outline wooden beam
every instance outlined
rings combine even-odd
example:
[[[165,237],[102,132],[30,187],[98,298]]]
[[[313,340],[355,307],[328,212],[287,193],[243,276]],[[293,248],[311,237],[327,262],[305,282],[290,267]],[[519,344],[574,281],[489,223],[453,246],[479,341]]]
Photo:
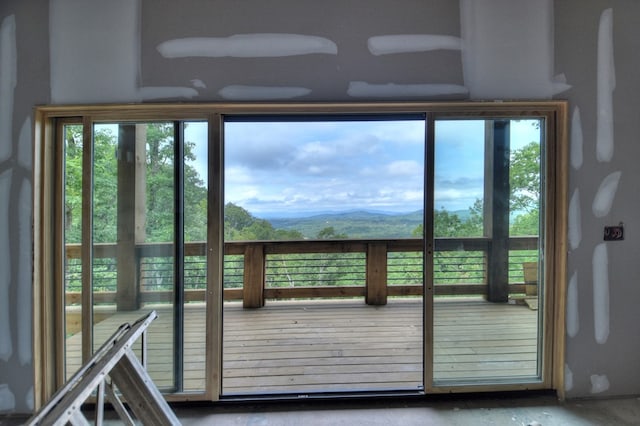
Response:
[[[489,220],[491,221],[491,243],[488,255],[487,290],[487,301],[505,303],[509,299],[508,278],[509,230],[509,203],[510,189],[509,180],[510,158],[510,119],[489,121],[492,127],[492,143],[487,144],[488,148],[492,146],[491,152],[493,157],[491,179],[491,207]]]
[[[119,129],[117,160],[117,236],[118,248],[116,257],[117,267],[117,309],[123,311],[136,310],[140,308],[138,278],[138,266],[136,260],[136,243],[135,239],[136,233],[136,194],[135,185],[131,185],[135,180],[136,163],[135,159],[136,151],[136,124],[120,124]]]
[[[250,245],[245,248],[244,266],[243,303],[244,308],[258,308],[264,306],[265,261],[264,246],[260,245]]]
[[[385,305],[387,301],[387,249],[385,243],[375,243],[367,245],[366,272],[366,303],[370,305]]]

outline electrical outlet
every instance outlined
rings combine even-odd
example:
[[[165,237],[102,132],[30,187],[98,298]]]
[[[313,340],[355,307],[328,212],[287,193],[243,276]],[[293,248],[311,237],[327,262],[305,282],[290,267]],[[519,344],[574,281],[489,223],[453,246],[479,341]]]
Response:
[[[624,240],[624,232],[623,225],[616,226],[604,226],[604,241],[619,241]]]

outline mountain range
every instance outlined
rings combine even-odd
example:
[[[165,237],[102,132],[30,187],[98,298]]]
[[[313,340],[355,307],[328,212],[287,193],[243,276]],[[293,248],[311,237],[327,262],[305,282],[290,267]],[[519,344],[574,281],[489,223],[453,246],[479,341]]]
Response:
[[[302,217],[271,218],[267,219],[275,229],[295,230],[299,231],[307,238],[316,238],[321,230],[332,226],[335,234],[345,234],[350,238],[378,238],[382,239],[393,238],[407,238],[414,237],[413,232],[417,227],[423,223],[423,210],[405,213],[388,213],[363,210],[335,213],[325,213]],[[449,213],[456,214],[464,221],[468,216],[468,209]]]

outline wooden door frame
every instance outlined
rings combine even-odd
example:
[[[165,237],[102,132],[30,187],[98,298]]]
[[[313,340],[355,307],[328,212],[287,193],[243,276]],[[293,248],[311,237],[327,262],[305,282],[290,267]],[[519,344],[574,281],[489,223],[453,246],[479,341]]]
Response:
[[[357,113],[394,114],[422,112],[428,115],[454,114],[471,118],[497,116],[547,116],[546,151],[545,258],[544,327],[544,387],[554,389],[560,398],[564,397],[565,324],[568,179],[567,101],[524,101],[520,102],[436,102],[336,103],[242,103],[81,105],[36,107],[34,114],[33,234],[34,238],[33,304],[34,396],[35,408],[41,407],[61,384],[57,370],[63,361],[59,348],[61,308],[60,272],[55,266],[61,262],[60,237],[63,220],[60,216],[59,200],[63,193],[60,177],[60,152],[56,152],[56,121],[71,117],[79,117],[86,127],[93,122],[160,120],[200,120],[209,122],[209,204],[207,238],[212,243],[207,250],[208,270],[207,307],[207,346],[212,349],[206,355],[207,380],[205,393],[199,394],[178,394],[165,396],[170,401],[220,400],[222,302],[220,284],[222,279],[223,167],[223,136],[222,121],[225,114],[334,114]],[[531,389],[529,384],[435,388],[425,381],[426,392],[463,392]],[[433,326],[433,318],[425,313],[425,329]],[[85,138],[90,136],[90,129],[85,128]],[[426,330],[425,339],[433,338]]]

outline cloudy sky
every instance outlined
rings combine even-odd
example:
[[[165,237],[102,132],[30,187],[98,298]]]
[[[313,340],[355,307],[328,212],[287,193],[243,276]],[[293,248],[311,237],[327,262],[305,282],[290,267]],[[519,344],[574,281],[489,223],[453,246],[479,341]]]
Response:
[[[354,210],[368,210],[388,212],[411,212],[421,209],[423,204],[424,148],[424,121],[408,119],[393,121],[234,122],[225,122],[225,202],[232,202],[243,207],[258,217],[285,217]],[[435,207],[452,211],[466,209],[478,198],[482,198],[484,125],[481,120],[469,121],[438,121],[436,127],[436,178]],[[531,141],[539,141],[539,132],[530,121],[512,121],[511,148],[517,148]],[[197,169],[202,169],[200,159],[206,159],[206,154],[198,149]]]

